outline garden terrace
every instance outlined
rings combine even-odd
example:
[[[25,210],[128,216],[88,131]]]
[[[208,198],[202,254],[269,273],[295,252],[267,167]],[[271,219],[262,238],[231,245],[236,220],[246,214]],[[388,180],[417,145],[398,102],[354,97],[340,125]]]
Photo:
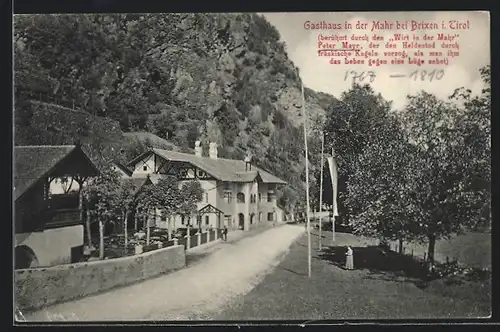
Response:
[[[122,257],[133,256],[137,254],[136,247],[141,245],[143,253],[169,247],[175,245],[174,239],[177,239],[179,245],[183,245],[186,251],[192,248],[221,239],[221,230],[206,230],[199,234],[197,229],[191,229],[191,235],[188,241],[188,235],[183,235],[173,236],[169,241],[167,229],[155,228],[151,232],[150,242],[148,246],[145,232],[137,232],[134,230],[128,230],[128,242],[126,247],[124,234],[112,234],[104,237],[104,255],[105,259],[109,259]],[[89,260],[96,260],[99,256],[99,250],[95,250],[91,252],[90,257],[82,258],[82,261]],[[92,239],[92,243],[95,249],[99,247],[99,237],[95,235]]]

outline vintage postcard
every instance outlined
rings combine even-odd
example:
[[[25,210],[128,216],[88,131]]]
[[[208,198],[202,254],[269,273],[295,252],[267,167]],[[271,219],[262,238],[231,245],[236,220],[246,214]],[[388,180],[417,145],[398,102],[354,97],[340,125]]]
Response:
[[[306,322],[321,321],[489,318],[491,314],[491,167],[490,17],[488,12],[452,11],[446,12],[169,13],[89,14],[15,14],[13,19],[14,79],[14,280],[15,322],[226,321],[230,322],[292,320]]]

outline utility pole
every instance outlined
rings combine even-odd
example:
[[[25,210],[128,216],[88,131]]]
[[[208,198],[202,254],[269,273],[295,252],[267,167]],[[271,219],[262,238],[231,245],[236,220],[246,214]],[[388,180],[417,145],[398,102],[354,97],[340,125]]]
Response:
[[[336,208],[337,201],[336,198],[337,194],[337,190],[336,186],[337,178],[333,179],[333,174],[331,174],[332,176],[332,227],[332,245],[334,244],[335,240],[335,218],[337,206]],[[332,149],[332,161],[335,162],[335,154],[333,146]],[[336,167],[333,167],[336,173]]]
[[[305,158],[306,166],[305,164],[306,176],[306,204],[307,212],[306,210],[307,222],[308,248],[308,276],[311,277],[311,261],[312,257],[311,250],[311,242],[310,219],[310,208],[309,185],[309,179],[308,156],[307,131],[307,116],[305,104],[305,100],[303,83],[301,81],[302,105],[303,112],[304,130],[305,152]]]
[[[323,179],[324,157],[324,132],[322,132],[321,141],[321,156],[320,177],[320,183],[319,204],[319,250],[322,250],[322,208],[323,200],[322,202],[323,190]]]

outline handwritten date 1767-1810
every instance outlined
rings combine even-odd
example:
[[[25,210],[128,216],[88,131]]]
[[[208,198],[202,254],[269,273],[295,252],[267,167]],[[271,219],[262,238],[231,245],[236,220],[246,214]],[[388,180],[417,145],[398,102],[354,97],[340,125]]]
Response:
[[[390,77],[393,78],[400,78],[407,77],[416,81],[418,80],[431,82],[435,80],[441,80],[444,75],[444,70],[434,69],[430,71],[422,70],[415,70],[408,75],[404,74],[391,74]],[[352,70],[347,70],[344,77],[344,81],[351,79],[353,83],[362,83],[364,82],[369,83],[373,83],[378,75],[373,71],[363,71],[359,72]]]

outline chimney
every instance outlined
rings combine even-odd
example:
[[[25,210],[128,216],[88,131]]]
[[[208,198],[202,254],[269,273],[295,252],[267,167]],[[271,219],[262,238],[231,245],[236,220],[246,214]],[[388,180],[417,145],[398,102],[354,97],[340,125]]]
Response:
[[[195,155],[199,157],[203,157],[202,156],[203,149],[201,145],[201,141],[196,141],[195,144]]]
[[[209,157],[213,159],[218,159],[218,154],[217,143],[213,142],[210,142],[209,145]]]
[[[245,171],[251,171],[251,163],[252,157],[250,153],[248,153],[245,158],[244,160],[245,164]]]

